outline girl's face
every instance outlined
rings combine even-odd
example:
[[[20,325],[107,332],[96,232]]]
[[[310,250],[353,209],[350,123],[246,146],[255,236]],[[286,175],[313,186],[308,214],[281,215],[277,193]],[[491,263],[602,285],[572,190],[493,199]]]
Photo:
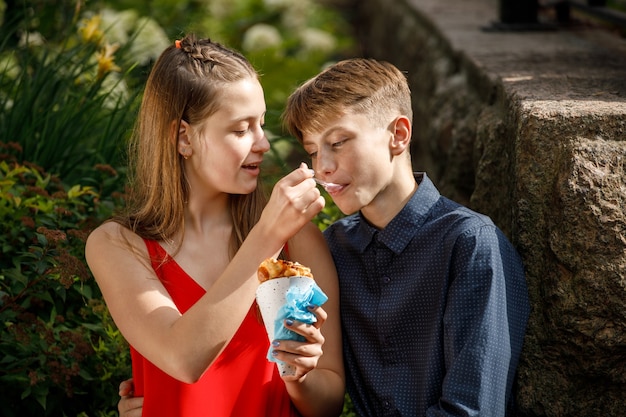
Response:
[[[199,126],[191,126],[192,133],[189,138],[192,154],[185,162],[185,168],[192,195],[202,191],[218,193],[243,194],[251,193],[256,187],[263,155],[270,147],[263,128],[266,109],[262,87],[257,79],[248,78],[227,85],[220,96],[219,110],[208,118]]]
[[[303,145],[310,158],[316,176],[325,181],[342,185],[338,190],[329,193],[340,210],[345,214],[351,214],[374,204],[393,182],[394,168],[392,163],[393,157],[390,149],[390,145],[393,134],[390,130],[373,125],[369,118],[363,115],[348,113],[326,125],[323,131],[312,134],[304,134]]]

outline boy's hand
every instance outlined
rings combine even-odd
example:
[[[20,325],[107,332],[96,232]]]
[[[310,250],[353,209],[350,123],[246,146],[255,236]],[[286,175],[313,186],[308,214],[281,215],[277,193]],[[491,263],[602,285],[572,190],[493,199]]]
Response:
[[[119,417],[142,417],[143,397],[134,397],[134,387],[132,378],[121,382],[119,389],[119,394],[121,398],[118,404]]]

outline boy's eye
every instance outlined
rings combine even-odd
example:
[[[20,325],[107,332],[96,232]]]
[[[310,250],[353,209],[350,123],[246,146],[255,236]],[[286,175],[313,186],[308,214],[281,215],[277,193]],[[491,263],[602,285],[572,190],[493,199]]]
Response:
[[[317,154],[317,151],[309,148],[308,150],[305,146],[304,150],[306,153],[310,158],[314,158]]]
[[[342,141],[338,141],[331,144],[332,147],[334,148],[338,148],[342,146],[345,142],[345,140],[340,140]]]

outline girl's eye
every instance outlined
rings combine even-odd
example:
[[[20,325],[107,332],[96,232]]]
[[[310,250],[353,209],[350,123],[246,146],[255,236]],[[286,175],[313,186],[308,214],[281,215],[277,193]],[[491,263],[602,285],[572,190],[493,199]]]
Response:
[[[332,143],[331,147],[332,146],[334,148],[338,148],[342,146],[345,142],[345,140],[343,140],[336,142]]]
[[[243,130],[237,130],[233,131],[234,134],[238,136],[243,136],[249,132],[251,128],[255,128],[255,126],[249,126],[249,127]],[[265,123],[263,122],[258,125],[260,129],[263,129],[265,125]]]

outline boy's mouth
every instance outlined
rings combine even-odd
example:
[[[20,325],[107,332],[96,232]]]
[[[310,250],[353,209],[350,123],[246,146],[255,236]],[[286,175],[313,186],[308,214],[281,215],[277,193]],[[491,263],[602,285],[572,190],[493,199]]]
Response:
[[[341,193],[347,186],[348,185],[334,184],[329,184],[325,189],[329,195],[334,196],[335,196]]]
[[[329,194],[337,193],[345,186],[338,184],[326,182],[320,179],[314,177],[313,179],[326,190]]]

